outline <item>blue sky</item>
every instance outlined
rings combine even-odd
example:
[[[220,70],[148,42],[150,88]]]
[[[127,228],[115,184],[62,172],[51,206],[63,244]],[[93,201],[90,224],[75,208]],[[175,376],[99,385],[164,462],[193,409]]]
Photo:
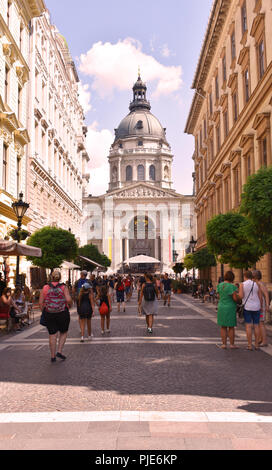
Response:
[[[51,15],[51,20],[67,40],[71,54],[75,61],[83,87],[81,96],[86,108],[86,123],[89,127],[88,146],[92,159],[90,192],[94,195],[103,193],[107,188],[108,179],[107,154],[113,139],[114,130],[128,112],[129,103],[132,97],[132,87],[137,78],[138,66],[140,66],[142,78],[148,84],[148,98],[151,102],[152,112],[167,129],[167,137],[174,155],[173,172],[173,188],[184,195],[192,193],[193,147],[193,137],[183,134],[193,95],[191,87],[206,29],[213,0],[139,0],[132,2],[121,0],[102,0],[98,1],[84,0],[45,0]]]

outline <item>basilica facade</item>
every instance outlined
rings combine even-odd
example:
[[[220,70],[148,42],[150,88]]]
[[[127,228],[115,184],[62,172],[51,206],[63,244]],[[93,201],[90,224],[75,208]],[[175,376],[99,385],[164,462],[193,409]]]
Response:
[[[91,243],[95,245],[112,260],[111,270],[116,271],[123,269],[129,259],[139,255],[143,255],[154,258],[159,261],[161,271],[169,271],[175,262],[182,261],[192,235],[195,236],[194,209],[194,197],[178,194],[172,187],[172,169],[173,155],[166,137],[166,130],[151,112],[151,106],[147,98],[147,87],[139,75],[133,89],[133,100],[130,104],[129,113],[115,130],[115,139],[111,147],[108,158],[110,175],[109,188],[106,194],[99,196],[89,196],[83,198],[83,237],[81,241],[83,245]]]

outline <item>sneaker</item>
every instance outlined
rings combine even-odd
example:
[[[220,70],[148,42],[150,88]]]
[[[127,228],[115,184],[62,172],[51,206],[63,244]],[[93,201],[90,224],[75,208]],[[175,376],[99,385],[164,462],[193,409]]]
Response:
[[[104,335],[105,333],[105,331],[103,330],[101,330],[101,335]]]
[[[63,360],[63,362],[66,358],[67,357],[58,352],[56,355],[56,357],[57,357]]]
[[[83,343],[84,341],[84,337],[82,335],[80,342]]]
[[[111,331],[112,330],[108,329],[107,328],[106,333],[110,333]]]
[[[149,334],[152,334],[153,332],[152,328],[148,328],[147,330]]]

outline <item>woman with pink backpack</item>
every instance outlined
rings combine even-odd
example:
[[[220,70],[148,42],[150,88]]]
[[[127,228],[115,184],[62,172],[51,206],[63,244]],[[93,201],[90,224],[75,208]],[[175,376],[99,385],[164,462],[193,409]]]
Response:
[[[42,312],[42,324],[47,327],[49,335],[49,344],[51,355],[51,363],[56,362],[56,357],[64,360],[67,358],[61,353],[65,344],[68,332],[70,321],[70,314],[69,309],[72,305],[72,299],[69,293],[68,287],[64,284],[60,284],[61,274],[59,271],[54,271],[51,276],[52,281],[44,286],[41,292],[39,300],[39,305]],[[57,345],[57,338],[58,340],[58,348]]]

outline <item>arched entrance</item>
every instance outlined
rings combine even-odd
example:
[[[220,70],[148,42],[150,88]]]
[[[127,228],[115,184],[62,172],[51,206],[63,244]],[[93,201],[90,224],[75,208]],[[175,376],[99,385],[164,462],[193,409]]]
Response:
[[[134,257],[140,255],[144,255],[148,256],[155,257],[155,243],[156,233],[155,226],[152,220],[146,216],[137,216],[133,218],[129,225],[129,258]]]

